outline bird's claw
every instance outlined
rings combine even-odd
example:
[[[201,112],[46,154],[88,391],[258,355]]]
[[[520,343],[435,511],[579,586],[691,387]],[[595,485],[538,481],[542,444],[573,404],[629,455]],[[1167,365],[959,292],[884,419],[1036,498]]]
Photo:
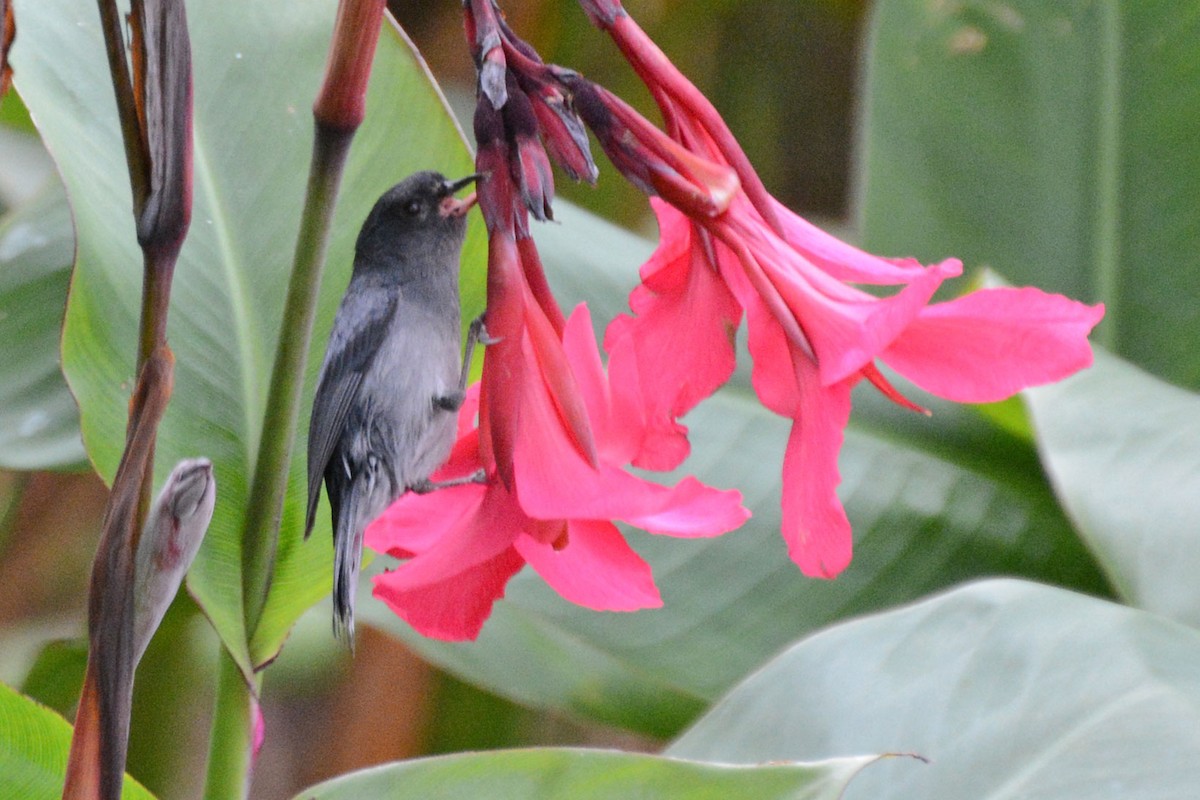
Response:
[[[409,486],[409,490],[417,494],[427,494],[442,489],[474,484],[487,484],[486,471],[481,468],[468,475],[436,482],[428,479],[424,479]]]
[[[468,337],[485,346],[499,343],[503,337],[493,337],[488,334],[485,324],[486,311],[474,319],[470,324],[468,331]]]

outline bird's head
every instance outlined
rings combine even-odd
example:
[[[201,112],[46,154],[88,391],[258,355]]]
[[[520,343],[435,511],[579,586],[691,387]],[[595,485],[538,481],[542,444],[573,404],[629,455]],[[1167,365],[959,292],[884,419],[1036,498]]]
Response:
[[[397,257],[406,260],[435,258],[448,248],[456,252],[461,246],[465,233],[467,213],[476,200],[474,193],[461,200],[455,194],[475,182],[478,176],[473,174],[457,180],[448,180],[438,172],[422,171],[408,177],[384,193],[372,208],[359,235],[356,249],[360,257],[374,254]]]

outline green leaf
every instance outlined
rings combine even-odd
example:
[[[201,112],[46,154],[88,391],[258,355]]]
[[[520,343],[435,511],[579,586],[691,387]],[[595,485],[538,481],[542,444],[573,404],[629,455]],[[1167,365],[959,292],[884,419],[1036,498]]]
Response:
[[[1108,312],[1096,335],[1105,346],[1164,378],[1194,388],[1200,387],[1200,352],[1194,344],[1200,283],[1200,220],[1192,199],[1200,195],[1200,149],[1189,145],[1200,126],[1200,9],[1197,3],[1149,3],[1136,0],[1054,3],[1035,0],[941,2],[898,0],[877,4],[871,26],[864,125],[865,190],[862,205],[866,243],[874,251],[933,259],[959,255],[969,266],[990,266],[1019,284],[1033,284],[1083,300],[1105,302]]]
[[[931,759],[930,764],[894,760],[865,771],[846,793],[848,799],[988,800],[1013,797],[1094,800],[1192,796],[1200,782],[1200,634],[1161,617],[1049,587],[1009,580],[978,583],[910,607],[838,626],[795,645],[742,684],[667,750],[671,756],[751,764],[774,759],[817,759],[870,751],[911,751]]]
[[[1200,559],[1200,397],[1162,381],[1101,350],[1092,368],[1061,383],[1025,393],[1045,464],[1056,489],[1073,521],[1125,601],[1200,628],[1200,601],[1195,588]]]
[[[79,413],[58,365],[60,332],[74,252],[74,234],[63,190],[57,184],[0,221],[0,351],[6,354],[0,366],[0,468],[19,470],[78,468],[86,463],[79,428]]]
[[[10,91],[0,103],[0,126],[12,130],[36,134],[36,130],[18,91],[10,87]]]
[[[56,713],[0,683],[0,796],[25,800],[56,800],[61,797],[71,737],[71,726]],[[151,794],[127,775],[123,785],[123,797],[127,800],[154,799]]]
[[[47,642],[37,655],[36,659],[25,676],[20,687],[22,693],[65,716],[70,714],[79,700],[81,687],[84,681],[87,661],[87,643],[84,638],[72,639],[57,639]]]
[[[774,764],[745,767],[702,763],[647,755],[599,750],[567,749],[532,749],[463,754],[389,764],[344,776],[302,791],[295,800],[333,800],[369,797],[383,800],[484,797],[494,800],[578,800],[618,798],[712,800],[816,800],[841,798],[847,784],[878,756],[862,756],[812,764]]]
[[[207,4],[189,19],[195,68],[195,192],[192,225],[175,274],[168,338],[177,360],[174,396],[160,429],[156,465],[160,478],[180,457],[204,455],[214,460],[219,502],[187,584],[245,673],[273,658],[298,614],[328,591],[330,548],[326,521],[307,544],[302,543],[304,446],[295,447],[275,573],[262,620],[250,643],[243,622],[240,525],[262,425],[266,392],[296,235],[312,140],[311,106],[323,68],[335,7],[324,0],[304,0],[281,8],[224,0]],[[96,11],[88,0],[46,0],[22,10],[20,46],[14,56],[20,89],[66,182],[80,241],[63,338],[64,369],[80,404],[85,445],[101,476],[111,480],[123,446],[141,290],[141,257],[135,241],[127,176]],[[459,176],[470,170],[471,158],[419,59],[390,26],[383,33],[368,97],[368,119],[354,142],[331,239],[305,396],[309,398],[332,316],[348,277],[354,238],[369,207],[383,190],[412,171],[428,168]],[[468,301],[478,303],[482,251],[476,232],[467,263]]]

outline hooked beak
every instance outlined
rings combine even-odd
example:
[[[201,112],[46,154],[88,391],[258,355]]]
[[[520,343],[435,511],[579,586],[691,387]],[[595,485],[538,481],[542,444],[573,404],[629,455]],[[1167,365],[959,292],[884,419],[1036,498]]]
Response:
[[[477,194],[473,192],[461,200],[452,196],[458,191],[472,184],[482,176],[478,172],[454,181],[446,181],[443,185],[444,197],[439,206],[439,212],[444,217],[463,217],[477,201]]]

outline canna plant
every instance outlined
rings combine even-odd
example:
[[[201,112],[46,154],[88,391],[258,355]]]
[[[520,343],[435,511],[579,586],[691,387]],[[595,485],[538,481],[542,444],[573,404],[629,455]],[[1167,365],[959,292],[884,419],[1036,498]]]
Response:
[[[546,61],[512,28],[495,0],[464,2],[465,52],[477,70],[471,150],[465,147],[422,63],[377,2],[301,3],[286,11],[218,2],[185,20],[182,2],[135,0],[130,11],[128,56],[116,3],[51,0],[0,6],[18,88],[64,176],[79,244],[63,336],[63,372],[79,406],[87,456],[112,487],[89,597],[89,659],[69,757],[60,726],[15,694],[3,706],[47,732],[6,735],[18,776],[37,774],[35,796],[110,797],[141,791],[122,777],[134,670],[189,559],[173,555],[200,546],[186,586],[221,642],[204,790],[207,797],[247,797],[259,752],[279,736],[268,713],[272,667],[296,622],[329,588],[328,542],[302,540],[303,411],[312,389],[314,347],[340,293],[352,233],[379,188],[418,168],[479,173],[479,215],[464,256],[464,310],[483,313],[488,343],[441,479],[483,473],[485,481],[399,498],[368,530],[366,542],[384,564],[370,580],[375,620],[442,664],[515,696],[655,733],[672,735],[775,651],[820,624],[820,614],[789,598],[853,597],[852,612],[917,598],[960,577],[1000,572],[1041,579],[1060,588],[986,583],[802,641],[671,746],[668,757],[550,748],[399,763],[307,788],[301,797],[461,795],[482,769],[494,796],[654,796],[839,797],[861,785],[951,797],[987,750],[973,735],[952,744],[912,720],[883,739],[823,708],[809,720],[789,703],[789,675],[826,687],[819,699],[849,694],[837,681],[856,651],[873,653],[865,672],[909,690],[923,624],[941,632],[945,619],[991,620],[987,635],[939,635],[965,652],[1035,646],[1026,674],[1038,697],[1072,674],[1067,662],[1037,660],[1053,643],[1023,634],[1040,602],[1052,620],[1080,618],[1090,651],[1158,664],[1185,664],[1198,648],[1186,603],[1116,611],[1072,588],[1140,605],[1074,493],[1073,462],[1046,452],[1053,483],[1041,474],[1037,444],[1062,448],[1043,397],[1067,406],[1076,380],[1030,394],[1031,414],[1005,403],[975,415],[936,400],[988,405],[1091,366],[1089,334],[1112,309],[1115,295],[1087,293],[1087,303],[1034,287],[958,286],[959,258],[880,258],[825,232],[774,199],[723,118],[616,0],[580,0],[583,15],[610,38],[658,107],[657,123],[582,73]],[[949,570],[936,551],[904,562],[936,578],[899,579],[886,599],[870,597],[892,564],[878,560],[890,513],[862,499],[863,469],[902,452],[891,440],[916,441],[928,475],[951,475],[963,497],[901,526],[895,546],[917,551],[937,527],[936,546],[960,536],[993,549]],[[628,311],[593,320],[613,292],[577,265],[593,257],[571,231],[589,226],[556,197],[555,170],[591,184],[619,174],[645,194],[658,224],[657,246],[633,243],[641,258],[604,267],[629,276]],[[1029,774],[1083,790],[1107,764],[1091,749],[1064,764],[1037,764]],[[996,691],[937,696],[946,718],[993,713]],[[1119,759],[1122,786],[1186,785],[1187,767],[1140,771]],[[728,626],[748,644],[732,654],[705,645],[726,633],[705,608],[714,602],[745,617]],[[1088,702],[1071,693],[1045,714],[1057,727],[1081,724]],[[767,597],[738,587],[789,560],[801,569],[778,572],[780,589]],[[1146,679],[1166,693],[1194,694],[1192,679],[1167,668]],[[12,743],[44,734],[55,757],[43,769]],[[753,446],[757,481],[780,489],[766,498],[731,465]],[[1102,678],[1119,700],[1140,685],[1116,668]],[[969,786],[980,797],[1005,787],[1004,769]],[[1145,739],[1162,715],[1128,720],[1124,732]],[[143,291],[131,290],[127,264],[142,250]],[[893,621],[895,664],[873,649]],[[726,435],[722,459],[705,459],[705,438]],[[171,558],[145,555],[140,540],[168,542]],[[130,195],[112,185],[113,164],[124,164]],[[1149,383],[1149,403],[1185,402]],[[828,732],[796,749],[796,727]],[[107,225],[132,199],[133,225]],[[870,384],[898,413],[859,392],[859,383]],[[957,39],[950,51],[972,53],[978,39]],[[946,686],[976,685],[946,667]],[[979,25],[967,7],[947,24]],[[785,556],[760,533],[783,532]],[[763,434],[736,439],[731,420]],[[1146,632],[1123,639],[1104,623]],[[1030,22],[1059,30],[1020,3]],[[151,507],[155,476],[168,487]],[[829,669],[816,678],[809,653]],[[593,158],[588,132],[608,159]],[[329,42],[323,68],[312,52]],[[313,126],[297,121],[311,103]]]

